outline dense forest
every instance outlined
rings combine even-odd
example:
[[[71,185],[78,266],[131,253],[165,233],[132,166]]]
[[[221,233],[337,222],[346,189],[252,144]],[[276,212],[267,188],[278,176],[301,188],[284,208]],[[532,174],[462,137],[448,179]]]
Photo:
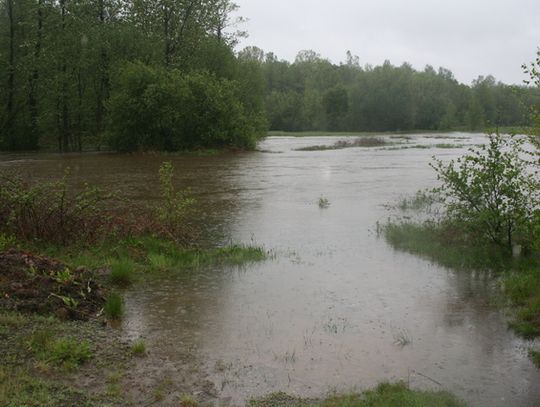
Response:
[[[147,149],[176,150],[213,147],[253,148],[268,129],[290,131],[306,130],[353,131],[437,130],[458,129],[482,130],[486,127],[527,125],[531,106],[537,105],[540,98],[536,88],[510,86],[497,82],[492,76],[480,77],[470,86],[459,83],[448,69],[427,67],[419,72],[406,63],[398,67],[386,62],[380,67],[361,66],[357,57],[348,52],[345,63],[335,65],[312,51],[301,51],[293,64],[252,46],[235,54],[238,34],[232,14],[238,6],[228,0],[0,0],[0,148],[6,150],[52,148],[61,151],[78,151],[91,148],[112,148],[119,151]]]
[[[266,100],[267,116],[272,130],[298,131],[309,130],[353,131],[441,130],[460,129],[477,131],[500,126],[525,126],[529,124],[531,109],[540,102],[539,89],[523,86],[510,86],[499,82],[492,76],[480,76],[469,86],[459,83],[449,69],[428,66],[422,71],[415,70],[407,63],[394,67],[388,60],[381,66],[361,66],[359,57],[347,52],[346,61],[338,65],[333,64],[313,51],[300,51],[293,63],[277,59],[273,53],[265,53],[260,49],[251,46],[240,53],[243,58],[259,61],[266,83]]]
[[[2,149],[32,149],[45,146],[64,151],[77,151],[87,147],[111,146],[119,150],[148,149],[184,149],[212,146],[252,147],[266,129],[262,95],[264,85],[257,66],[252,62],[239,59],[233,53],[236,35],[230,33],[235,22],[230,13],[237,7],[228,0],[1,0],[0,7],[0,92],[2,100],[0,111],[0,141]]]

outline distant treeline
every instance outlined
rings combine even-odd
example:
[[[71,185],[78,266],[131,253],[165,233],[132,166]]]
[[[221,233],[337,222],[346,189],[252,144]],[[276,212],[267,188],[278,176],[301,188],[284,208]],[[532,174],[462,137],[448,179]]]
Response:
[[[237,7],[228,0],[0,0],[0,148],[12,150],[50,147],[63,151],[75,151],[102,146],[121,150],[154,149],[174,150],[210,147],[252,148],[266,130],[263,96],[264,85],[258,64],[237,58],[233,51],[237,34],[231,35],[236,21],[230,15]]]
[[[370,131],[465,128],[479,130],[487,126],[527,126],[530,107],[539,101],[537,88],[512,87],[496,82],[492,77],[480,78],[470,87],[457,82],[448,70],[427,68],[419,73],[406,64],[399,67],[387,63],[379,67],[361,67],[357,58],[349,53],[345,63],[335,65],[311,51],[301,51],[294,63],[278,60],[274,54],[250,46],[237,54],[233,51],[240,33],[233,34],[237,20],[231,17],[237,6],[229,0],[0,0],[0,150],[51,148],[61,151],[78,151],[90,148],[112,148],[119,151],[142,150],[175,150],[205,148],[253,148],[267,130],[345,130]]]
[[[527,126],[530,122],[531,107],[540,104],[540,93],[537,87],[509,86],[496,81],[492,76],[479,77],[469,86],[459,83],[448,69],[428,66],[422,71],[417,71],[406,63],[398,67],[387,61],[381,66],[360,66],[358,57],[348,52],[346,62],[336,65],[321,57],[313,51],[301,51],[293,63],[277,59],[273,53],[264,53],[260,48],[248,47],[241,52],[242,58],[259,62],[266,82],[266,110],[271,130],[297,131],[306,130],[355,131],[438,130],[457,129],[480,130],[502,126]]]

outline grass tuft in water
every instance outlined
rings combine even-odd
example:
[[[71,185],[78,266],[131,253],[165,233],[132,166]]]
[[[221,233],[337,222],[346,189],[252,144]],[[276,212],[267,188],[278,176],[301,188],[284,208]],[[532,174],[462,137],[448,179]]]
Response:
[[[124,308],[123,301],[120,295],[116,293],[111,293],[107,298],[104,306],[104,310],[105,314],[109,319],[114,320],[120,320],[124,312]]]
[[[383,146],[388,144],[388,142],[382,138],[378,137],[359,137],[352,140],[342,140],[338,141],[332,145],[321,145],[309,146],[295,149],[295,151],[314,151],[337,150],[355,147],[378,147]]]
[[[540,368],[540,351],[530,350],[529,352],[529,356],[535,365],[536,367]]]
[[[126,286],[130,285],[133,281],[133,277],[135,268],[135,263],[130,259],[126,257],[122,257],[122,258],[112,261],[110,265],[111,271],[109,276],[110,282],[116,285],[121,286]]]
[[[320,209],[325,209],[329,208],[330,204],[329,200],[325,197],[321,196],[318,201],[318,205]]]
[[[136,356],[142,356],[146,355],[146,345],[144,341],[142,340],[136,340],[131,346],[131,353]]]

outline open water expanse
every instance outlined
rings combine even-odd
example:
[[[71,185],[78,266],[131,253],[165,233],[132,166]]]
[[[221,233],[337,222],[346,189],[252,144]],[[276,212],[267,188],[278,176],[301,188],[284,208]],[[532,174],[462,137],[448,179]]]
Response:
[[[383,381],[407,380],[413,388],[447,389],[475,406],[540,406],[540,372],[527,357],[528,344],[508,330],[508,317],[496,305],[495,279],[487,274],[451,270],[415,256],[395,250],[376,234],[377,222],[384,223],[395,211],[387,207],[421,189],[436,186],[435,174],[428,165],[433,155],[449,160],[464,153],[467,147],[485,142],[484,135],[451,133],[410,135],[410,140],[384,137],[390,143],[407,143],[397,146],[352,148],[323,151],[294,151],[300,147],[335,143],[337,137],[287,138],[267,138],[260,146],[260,152],[229,153],[206,157],[187,156],[91,154],[75,155],[32,154],[0,155],[0,168],[9,168],[43,179],[59,176],[69,166],[76,180],[118,190],[151,206],[157,195],[157,170],[164,159],[174,163],[179,186],[190,187],[198,202],[196,215],[202,229],[201,244],[208,245],[242,242],[262,245],[273,254],[267,261],[242,267],[215,267],[146,280],[126,293],[127,316],[121,328],[127,338],[144,338],[148,348],[165,361],[192,363],[214,384],[219,400],[240,403],[249,397],[279,390],[304,396],[319,396],[331,391],[362,390]],[[329,209],[320,209],[317,201],[322,195],[330,201]],[[404,145],[428,145],[432,148],[400,149]],[[460,148],[439,148],[441,143],[459,144]]]

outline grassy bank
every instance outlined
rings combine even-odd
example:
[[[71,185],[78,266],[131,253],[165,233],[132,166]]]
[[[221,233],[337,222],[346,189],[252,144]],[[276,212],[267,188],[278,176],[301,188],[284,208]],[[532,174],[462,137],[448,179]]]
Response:
[[[464,236],[447,226],[436,223],[427,223],[419,224],[405,222],[401,223],[390,223],[383,228],[384,236],[391,245],[398,249],[418,255],[445,266],[460,270],[487,270],[496,272],[500,277],[501,289],[515,315],[509,325],[522,337],[530,339],[540,337],[540,258],[537,253],[529,253],[518,258],[514,258],[506,251],[494,245],[471,244],[457,236]],[[540,365],[540,359],[534,350],[531,354],[536,364]]]
[[[130,272],[137,273],[160,272],[158,271],[184,272],[210,265],[232,265],[236,266],[266,260],[271,254],[261,246],[238,244],[231,244],[226,246],[213,248],[199,248],[183,247],[169,240],[153,236],[140,236],[117,240],[107,240],[91,246],[73,247],[52,246],[36,247],[35,249],[50,256],[58,258],[74,267],[84,266],[89,268],[108,267],[120,274]]]

